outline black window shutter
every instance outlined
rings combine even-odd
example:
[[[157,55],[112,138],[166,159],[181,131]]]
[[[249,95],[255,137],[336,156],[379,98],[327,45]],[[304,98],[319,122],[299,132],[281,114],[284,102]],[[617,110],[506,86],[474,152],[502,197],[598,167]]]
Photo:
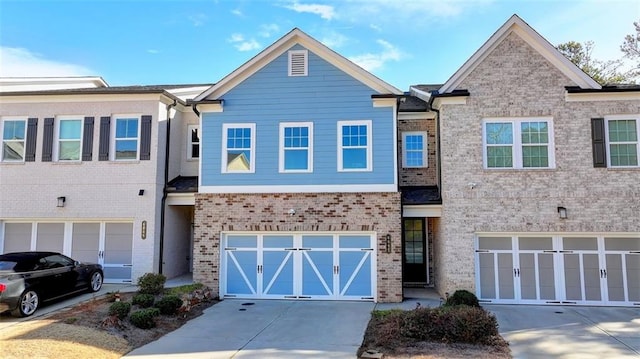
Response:
[[[42,162],[51,162],[52,160],[53,139],[54,131],[54,118],[45,118],[44,121],[43,145],[42,154]]]
[[[82,161],[92,161],[93,138],[94,122],[94,117],[84,117],[84,126],[82,146]]]
[[[593,163],[594,167],[607,167],[606,154],[605,127],[604,118],[592,118],[591,121],[592,136],[593,158]]]
[[[141,118],[141,133],[140,156],[140,160],[150,160],[151,135],[152,116],[148,115],[143,115]]]
[[[27,131],[26,145],[25,162],[34,162],[35,160],[36,145],[37,133],[37,126],[38,118],[28,118]]]
[[[109,161],[110,131],[110,117],[109,116],[105,117],[100,117],[100,127],[99,148],[99,161]]]

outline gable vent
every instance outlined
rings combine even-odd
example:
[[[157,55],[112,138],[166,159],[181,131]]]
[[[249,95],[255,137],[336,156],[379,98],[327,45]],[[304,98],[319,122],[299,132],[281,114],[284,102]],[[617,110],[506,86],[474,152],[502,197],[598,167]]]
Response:
[[[288,52],[289,56],[288,76],[307,76],[308,72],[308,64],[307,57],[308,59],[308,54],[307,50],[293,50]]]

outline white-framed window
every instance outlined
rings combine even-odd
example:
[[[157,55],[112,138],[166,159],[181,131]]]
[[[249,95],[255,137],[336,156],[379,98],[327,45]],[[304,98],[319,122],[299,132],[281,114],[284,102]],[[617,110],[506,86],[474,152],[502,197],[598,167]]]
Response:
[[[237,124],[223,124],[222,157],[222,173],[255,173],[255,137],[256,127],[254,123],[239,123]]]
[[[607,158],[609,167],[639,167],[640,148],[640,144],[638,139],[640,134],[640,115],[617,115],[613,116],[609,116],[605,118],[607,150]]]
[[[279,154],[279,172],[313,172],[313,123],[309,122],[287,122],[285,123],[280,123]]]
[[[2,143],[1,162],[24,162],[25,158],[26,135],[27,131],[27,122],[26,118],[2,118]]]
[[[113,160],[118,161],[136,160],[139,158],[140,134],[140,117],[136,115],[114,115],[113,127],[114,133],[112,145]]]
[[[200,140],[199,125],[188,125],[187,142],[187,159],[198,159],[200,156],[199,152],[200,150]]]
[[[308,76],[308,50],[289,50],[288,53],[288,76]]]
[[[368,120],[362,120],[360,121],[338,121],[338,171],[372,171],[372,121]]]
[[[55,153],[55,158],[59,161],[80,161],[82,152],[82,141],[83,121],[81,118],[69,117],[59,117],[57,123]]]
[[[427,156],[427,132],[423,131],[402,132],[402,140],[403,168],[419,168],[428,167]]]
[[[532,169],[555,168],[554,146],[552,118],[488,118],[483,120],[483,147],[484,167],[488,169]]]

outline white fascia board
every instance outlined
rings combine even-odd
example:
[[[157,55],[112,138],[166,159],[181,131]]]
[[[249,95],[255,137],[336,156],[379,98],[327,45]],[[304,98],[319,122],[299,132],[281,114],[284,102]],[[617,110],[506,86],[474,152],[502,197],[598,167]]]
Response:
[[[210,87],[211,86],[195,86],[193,87],[181,88],[171,89],[167,89],[166,91],[179,98],[184,101],[191,99],[197,96]]]
[[[14,96],[0,96],[0,104],[21,103],[41,103],[46,102],[59,103],[92,102],[118,102],[141,101],[160,101],[161,97],[161,93],[139,94],[132,94],[123,93],[119,94],[76,94],[40,95],[22,96],[18,95]],[[172,99],[169,103],[173,103]]]
[[[237,85],[255,73],[296,44],[299,44],[330,63],[373,89],[381,94],[388,93],[401,95],[402,91],[387,83],[327,47],[295,27],[294,29],[258,54],[211,87],[196,97],[193,101],[199,101],[208,98],[213,99],[217,99]]]
[[[99,88],[108,87],[108,84],[100,77],[94,76],[92,77],[10,77],[0,78],[0,92],[40,91],[45,90],[61,90],[68,89],[91,88]]]
[[[429,102],[431,97],[431,94],[428,92],[424,91],[412,86],[410,86],[410,94],[421,99],[422,100],[426,102]]]
[[[215,113],[223,112],[223,103],[212,104],[208,104],[204,103],[206,104],[197,104],[197,107],[196,107],[201,114],[214,112]]]
[[[398,192],[396,184],[365,184],[361,185],[281,185],[243,186],[204,186],[200,185],[199,189],[199,193],[216,193],[220,194],[229,193],[321,193],[325,192],[336,193],[373,192]]]
[[[402,214],[403,218],[408,218],[415,217],[419,218],[438,217],[442,217],[442,205],[403,205],[403,210]]]
[[[635,101],[640,100],[640,91],[635,92],[609,92],[587,93],[565,93],[565,102],[583,102],[606,101]]]
[[[167,196],[167,205],[195,205],[195,194],[193,193],[169,193]]]
[[[483,44],[443,86],[439,89],[439,93],[447,93],[453,91],[510,33],[515,33],[531,46],[577,85],[583,88],[601,89],[600,85],[559,52],[559,51],[518,16],[514,15],[504,24]]]
[[[431,120],[436,118],[436,113],[432,111],[428,111],[426,112],[399,112],[398,115],[398,119],[401,120]]]
[[[545,232],[536,231],[528,232],[524,231],[506,232],[492,232],[483,231],[474,233],[476,237],[483,236],[493,236],[510,237],[514,236],[523,237],[555,236],[560,235],[564,237],[573,237],[596,236],[619,237],[640,237],[640,232],[608,232],[604,231],[586,232],[557,232],[559,231]]]
[[[466,105],[468,96],[454,96],[450,97],[436,97],[432,103],[432,107],[437,110],[440,110],[441,106],[444,105]]]
[[[373,107],[395,107],[397,104],[397,100],[394,96],[394,98],[373,98]]]

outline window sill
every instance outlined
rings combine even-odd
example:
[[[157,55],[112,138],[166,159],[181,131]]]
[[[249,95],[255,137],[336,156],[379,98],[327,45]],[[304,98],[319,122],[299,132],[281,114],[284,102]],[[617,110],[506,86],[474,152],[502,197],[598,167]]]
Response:
[[[640,166],[638,167],[607,167],[606,169],[609,171],[636,171],[640,170]]]

